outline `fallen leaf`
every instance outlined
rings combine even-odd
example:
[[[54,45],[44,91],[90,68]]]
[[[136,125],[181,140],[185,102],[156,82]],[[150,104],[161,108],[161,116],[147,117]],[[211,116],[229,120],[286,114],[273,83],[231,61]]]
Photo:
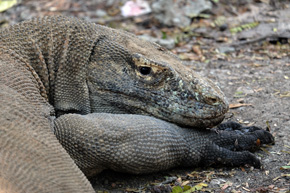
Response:
[[[250,192],[250,190],[244,187],[241,188],[244,189],[246,191]]]
[[[197,54],[198,56],[202,56],[202,52],[200,48],[200,46],[195,45],[193,46],[192,47],[193,52]]]
[[[281,176],[279,176],[273,179],[273,181],[275,181],[283,177],[290,177],[290,174],[281,174]]]
[[[176,183],[177,181],[180,185],[182,182],[182,180],[180,176],[178,179],[177,177]]]
[[[290,168],[290,166],[282,166],[281,165],[280,170],[289,170]]]
[[[252,106],[254,105],[245,103],[243,104],[239,103],[237,104],[230,104],[229,107],[231,109],[237,108],[245,106]]]
[[[187,180],[187,181],[182,182],[181,186],[184,186],[190,183],[191,182]]]
[[[282,94],[281,92],[280,95],[281,98],[286,97],[290,97],[290,91],[288,91]]]
[[[243,171],[241,172],[245,172],[246,171],[244,167],[240,167],[240,169]]]
[[[229,181],[227,181],[223,186],[221,189],[224,190],[231,186],[232,186],[233,183]]]
[[[191,60],[198,61],[199,60],[199,56],[195,55],[197,54],[189,53],[183,53],[178,55],[181,60]]]
[[[260,147],[260,149],[268,154],[270,154],[270,152],[266,149],[262,147]]]
[[[182,193],[183,191],[183,190],[180,186],[176,186],[172,188],[172,193]]]
[[[191,189],[191,186],[186,185],[183,187],[183,191],[186,191]]]
[[[183,192],[185,193],[189,193],[194,192],[200,190],[204,187],[207,187],[208,185],[204,183],[200,183],[194,186],[190,189],[186,191]]]
[[[2,12],[12,7],[17,4],[17,0],[8,0],[10,1],[6,0],[0,0],[0,12]]]
[[[254,89],[255,92],[258,92],[263,90],[263,88],[257,88],[259,89]]]

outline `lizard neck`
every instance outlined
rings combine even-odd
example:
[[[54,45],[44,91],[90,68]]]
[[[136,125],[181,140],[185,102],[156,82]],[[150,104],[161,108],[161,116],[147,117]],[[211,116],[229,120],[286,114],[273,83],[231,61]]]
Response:
[[[54,106],[56,112],[59,111],[78,112],[82,114],[86,114],[90,112],[89,93],[86,81],[87,66],[93,47],[98,36],[96,26],[73,18],[57,17],[49,17],[39,18],[18,24],[1,32],[0,36],[1,44],[8,50],[13,50],[15,56],[21,59],[22,63],[31,68],[36,77],[35,79],[42,83],[45,93],[50,104]]]

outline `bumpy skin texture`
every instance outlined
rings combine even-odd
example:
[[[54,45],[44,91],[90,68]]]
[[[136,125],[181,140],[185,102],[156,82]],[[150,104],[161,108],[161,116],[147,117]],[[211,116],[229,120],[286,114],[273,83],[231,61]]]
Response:
[[[226,99],[220,89],[209,80],[200,76],[183,65],[178,58],[158,45],[142,40],[131,34],[71,18],[55,16],[23,22],[0,32],[0,106],[1,110],[0,125],[0,192],[71,192],[93,192],[92,187],[77,166],[88,176],[108,168],[113,170],[140,173],[152,172],[166,169],[176,166],[187,166],[208,165],[219,163],[230,165],[250,164],[258,167],[260,162],[253,154],[244,151],[256,146],[258,138],[261,144],[274,142],[271,134],[258,128],[248,130],[238,126],[229,124],[223,125],[215,131],[205,129],[214,126],[221,122],[228,107]],[[234,152],[235,149],[243,152]]]
[[[138,174],[143,173],[148,173],[163,170],[177,166],[209,166],[213,164],[222,164],[230,166],[238,166],[248,164],[256,167],[260,167],[260,161],[253,154],[246,150],[257,148],[256,142],[259,138],[261,144],[270,143],[273,141],[272,135],[266,131],[256,127],[243,127],[236,123],[227,123],[219,125],[224,129],[218,131],[213,129],[209,130],[192,129],[184,128],[178,126],[149,116],[99,113],[94,113],[86,115],[69,114],[59,117],[55,122],[55,134],[64,147],[76,162],[76,163],[88,177],[105,169]],[[241,130],[246,132],[241,134]],[[240,152],[233,151],[238,149]]]
[[[200,76],[182,64],[180,60],[173,54],[156,44],[142,40],[131,34],[75,19],[58,16],[23,22],[3,31],[1,35],[1,49],[8,54],[15,54],[14,58],[19,57],[24,64],[31,66],[41,80],[37,80],[43,96],[47,95],[50,103],[54,106],[57,115],[69,112],[84,114],[93,112],[128,113],[150,115],[172,122],[202,128],[216,125],[223,120],[224,114],[228,109],[227,101],[220,89],[209,80]],[[143,75],[140,71],[143,66],[151,68],[150,74]]]

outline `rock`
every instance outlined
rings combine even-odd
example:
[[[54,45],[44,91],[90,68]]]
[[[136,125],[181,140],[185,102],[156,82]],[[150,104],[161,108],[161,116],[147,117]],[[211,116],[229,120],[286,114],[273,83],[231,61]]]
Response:
[[[158,39],[153,37],[146,34],[143,35],[137,36],[147,41],[155,42],[156,43]]]
[[[219,53],[226,53],[235,52],[235,48],[234,47],[226,46],[220,46],[218,49]]]
[[[225,180],[218,179],[213,179],[210,181],[210,185],[214,186],[218,186]]]
[[[212,8],[212,3],[210,1],[204,0],[196,0],[194,1],[190,0],[186,2],[189,4],[184,7],[181,8],[184,9],[185,15],[191,18],[194,17],[195,17],[199,14],[205,11],[211,10]]]
[[[96,11],[96,16],[100,18],[107,16],[107,12],[103,10],[99,9],[97,10]]]
[[[173,49],[175,47],[175,43],[174,39],[160,39],[156,42],[159,44],[164,47],[168,49]]]
[[[139,36],[139,37],[147,41],[155,42],[156,43],[168,49],[173,49],[175,47],[175,43],[174,39],[160,39],[152,37],[148,35],[143,35]]]
[[[219,26],[219,30],[221,31],[225,31],[228,27],[228,25],[227,24],[223,24]]]
[[[159,22],[169,26],[173,26],[184,27],[189,25],[190,23],[190,19],[186,17],[181,9],[179,8],[178,7],[177,3],[172,0],[157,0],[159,1],[155,1],[152,5],[152,9],[155,14],[154,15],[154,16]]]
[[[195,17],[199,14],[204,11],[210,10],[212,7],[211,1],[207,0],[197,0],[193,1],[189,0],[184,0],[181,4],[180,1],[166,0],[157,0],[159,1],[155,1],[152,5],[152,11],[155,13],[154,16],[159,22],[169,26],[187,27],[186,26],[190,25],[192,16],[193,17]]]

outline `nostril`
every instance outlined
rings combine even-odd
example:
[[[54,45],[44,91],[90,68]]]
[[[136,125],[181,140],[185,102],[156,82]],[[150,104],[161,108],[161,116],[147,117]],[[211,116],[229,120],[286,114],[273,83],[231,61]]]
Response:
[[[219,101],[218,98],[210,96],[208,96],[204,98],[206,103],[210,105],[215,105],[219,104],[218,101]]]

